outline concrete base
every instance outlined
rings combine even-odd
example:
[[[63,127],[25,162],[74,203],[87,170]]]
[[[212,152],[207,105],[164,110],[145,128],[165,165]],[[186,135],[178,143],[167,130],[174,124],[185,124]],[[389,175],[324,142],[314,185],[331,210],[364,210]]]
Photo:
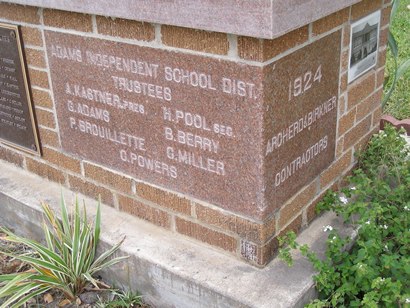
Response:
[[[236,307],[301,307],[316,295],[312,278],[314,272],[309,262],[298,254],[295,254],[295,265],[290,269],[284,263],[276,259],[263,269],[256,268],[212,248],[179,235],[171,233],[107,206],[102,206],[102,225],[101,248],[103,249],[115,243],[125,235],[126,239],[120,252],[130,256],[128,260],[102,274],[105,280],[116,286],[139,291],[144,296],[144,300],[155,307]],[[75,198],[74,194],[58,185],[31,174],[10,164],[0,161],[0,225],[13,229],[16,233],[40,240],[42,236],[41,224],[42,218],[40,202],[44,201],[58,209],[62,192],[68,203]],[[323,232],[323,226],[328,225],[341,228],[341,221],[334,215],[329,213],[313,221],[315,222],[298,237],[299,243],[307,243],[316,250],[323,253],[325,241],[327,234]],[[95,209],[96,201],[79,195],[80,200],[84,200],[91,215]]]

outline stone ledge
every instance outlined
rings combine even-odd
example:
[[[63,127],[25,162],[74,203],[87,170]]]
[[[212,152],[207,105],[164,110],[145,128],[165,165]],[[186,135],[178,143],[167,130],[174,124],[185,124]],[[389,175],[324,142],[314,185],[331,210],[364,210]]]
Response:
[[[240,1],[232,0],[217,1],[209,0],[198,1],[194,0],[160,0],[152,1],[118,0],[114,6],[111,1],[92,1],[74,0],[68,1],[46,0],[6,0],[5,2],[91,14],[101,15],[162,24],[179,26],[197,29],[270,39],[277,37],[361,1],[359,0],[307,0],[297,1],[275,0],[244,0]]]
[[[109,247],[126,234],[126,239],[120,253],[130,255],[129,260],[102,274],[107,280],[115,285],[139,290],[144,296],[146,301],[156,307],[301,307],[316,295],[312,278],[314,273],[308,261],[296,253],[294,266],[290,268],[276,258],[264,269],[255,268],[209,247],[159,228],[103,205],[102,210],[102,247]],[[74,194],[58,185],[31,174],[10,164],[0,161],[0,225],[14,229],[17,233],[37,239],[41,238],[41,226],[42,216],[40,208],[40,200],[58,208],[61,191],[68,202],[73,199]],[[342,227],[341,221],[332,214],[328,213],[317,219],[298,238],[299,242],[308,244],[315,250],[323,253],[326,234],[322,227],[329,224],[335,227]],[[89,212],[93,214],[96,202],[79,194],[80,201],[84,199]]]

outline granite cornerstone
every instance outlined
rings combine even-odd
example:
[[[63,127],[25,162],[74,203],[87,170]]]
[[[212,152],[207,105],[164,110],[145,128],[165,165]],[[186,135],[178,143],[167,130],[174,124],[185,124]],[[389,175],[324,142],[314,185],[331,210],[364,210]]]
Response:
[[[36,123],[29,131],[32,151],[24,151],[12,140],[20,131],[15,128],[5,136],[8,116],[18,119],[9,107],[13,93],[26,93],[23,89],[7,88],[9,59],[19,64],[17,54],[9,55],[4,52],[7,33],[0,32],[0,139],[0,159],[91,197],[101,196],[102,202],[169,231],[169,236],[178,233],[214,247],[221,252],[261,267],[271,262],[277,247],[277,237],[287,230],[301,231],[315,218],[315,206],[328,188],[336,188],[355,163],[355,154],[378,128],[385,62],[388,20],[391,4],[389,0],[320,1],[313,6],[307,1],[290,2],[280,1],[201,1],[201,10],[191,1],[157,1],[153,4],[123,0],[113,7],[106,2],[34,0],[0,1],[0,29],[12,25],[21,36],[23,72],[28,71],[26,113],[33,109],[26,121]],[[381,11],[376,65],[348,84],[350,34],[351,24],[376,11]]]

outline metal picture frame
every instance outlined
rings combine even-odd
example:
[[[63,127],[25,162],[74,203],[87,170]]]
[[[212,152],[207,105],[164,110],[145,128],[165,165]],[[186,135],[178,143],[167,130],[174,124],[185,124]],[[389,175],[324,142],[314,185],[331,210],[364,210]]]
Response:
[[[15,68],[16,74],[22,74],[18,76],[23,84],[19,84],[18,90],[20,90],[20,95],[21,99],[15,102],[21,103],[21,105],[26,104],[26,114],[23,115],[28,129],[27,134],[31,134],[27,137],[30,145],[25,145],[18,142],[19,141],[12,138],[4,138],[4,135],[0,134],[0,143],[4,144],[30,154],[41,156],[41,149],[38,131],[29,84],[27,68],[23,48],[22,38],[19,25],[0,23],[0,30],[10,30],[9,37],[5,36],[1,36],[2,40],[10,44],[15,40],[15,46],[10,47],[16,49],[18,55],[15,59],[19,61],[19,65],[15,64]],[[10,77],[0,69],[0,73],[2,73],[2,79]],[[7,101],[1,93],[5,92],[7,96],[7,90],[1,89],[0,97]],[[2,57],[2,53],[0,48],[0,58],[3,63],[5,59],[12,63],[10,60]],[[13,86],[13,83],[3,82],[5,84]],[[24,110],[19,110],[23,114]],[[14,109],[18,110],[18,106]],[[2,106],[6,106],[3,103]]]

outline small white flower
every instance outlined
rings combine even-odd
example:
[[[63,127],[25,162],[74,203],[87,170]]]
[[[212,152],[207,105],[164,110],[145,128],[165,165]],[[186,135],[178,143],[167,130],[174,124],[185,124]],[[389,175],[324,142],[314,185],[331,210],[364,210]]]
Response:
[[[334,230],[333,229],[333,227],[329,225],[325,226],[323,228],[324,233],[325,232]]]
[[[370,224],[371,223],[369,219],[366,223],[365,221],[365,224],[370,225]]]
[[[388,249],[388,246],[386,245],[385,244],[384,249],[387,253]]]
[[[406,207],[405,205],[404,210],[409,211],[410,211],[410,209],[407,205]]]
[[[356,191],[356,187],[354,186],[350,188],[350,189],[354,191],[355,189]]]
[[[339,197],[340,201],[344,204],[347,204],[348,203],[348,199],[344,196],[340,196],[342,197]]]
[[[410,303],[410,298],[406,298],[405,303]]]
[[[388,226],[384,224],[385,225],[380,225],[380,227],[386,230],[387,228],[388,230]]]

